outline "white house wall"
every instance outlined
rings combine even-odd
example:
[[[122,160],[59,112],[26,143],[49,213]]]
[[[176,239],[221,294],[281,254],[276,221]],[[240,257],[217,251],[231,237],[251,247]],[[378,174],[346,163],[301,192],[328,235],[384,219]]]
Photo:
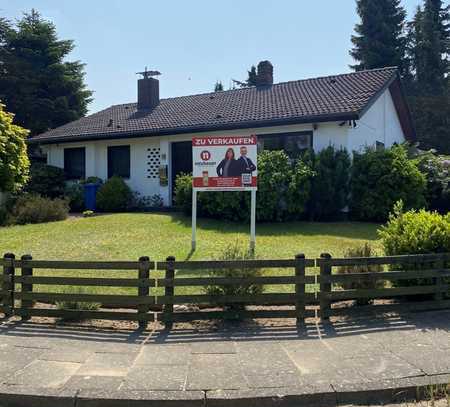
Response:
[[[389,90],[387,89],[375,102],[357,123],[356,128],[350,128],[348,134],[348,147],[349,151],[361,151],[367,147],[371,147],[375,146],[377,141],[383,143],[386,147],[390,147],[395,143],[401,143],[405,141],[404,134]]]

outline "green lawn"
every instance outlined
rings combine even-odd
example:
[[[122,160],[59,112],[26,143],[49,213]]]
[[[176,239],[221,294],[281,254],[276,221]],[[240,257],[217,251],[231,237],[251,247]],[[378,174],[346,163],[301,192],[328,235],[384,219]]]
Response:
[[[211,220],[200,219],[198,223],[197,240],[197,252],[190,254],[191,227],[190,218],[177,214],[152,214],[133,213],[125,214],[104,215],[91,218],[71,218],[65,221],[44,224],[8,227],[0,228],[0,253],[13,252],[18,257],[24,254],[31,254],[35,260],[136,260],[141,256],[148,256],[153,260],[163,260],[170,255],[175,255],[177,260],[215,259],[227,245],[238,240],[244,244],[248,244],[249,225]],[[370,240],[378,248],[377,233],[378,224],[344,222],[331,223],[289,222],[291,223],[257,224],[257,234],[256,255],[261,258],[292,258],[298,253],[303,253],[310,258],[315,258],[325,251],[335,256],[341,256],[347,248]],[[117,294],[122,293],[134,293],[136,289],[122,288],[88,287],[82,290],[89,292]],[[99,271],[52,271],[51,275],[98,277]],[[292,290],[293,286],[266,286],[266,292],[280,291],[287,292]],[[195,288],[181,288],[176,288],[176,293],[183,294],[198,292]],[[265,272],[272,275],[293,273],[293,270],[276,270],[272,269]],[[118,277],[117,272],[100,271],[102,276]],[[131,271],[119,273],[123,277],[136,277],[136,272]],[[201,272],[193,273],[185,271],[182,276],[198,276]],[[55,291],[68,291],[67,287],[53,286]],[[38,286],[34,290],[49,291],[49,287]],[[47,270],[41,270],[36,274],[49,275]]]
[[[51,260],[134,260],[141,256],[147,255],[153,260],[163,260],[170,255],[176,256],[177,260],[189,259],[191,234],[190,218],[177,214],[156,214],[132,213],[126,214],[103,215],[91,218],[71,218],[65,221],[43,224],[7,227],[0,227],[0,253],[13,252],[19,257],[23,254],[31,254],[34,259]],[[285,223],[257,224],[257,255],[262,258],[291,258],[297,253],[304,253],[308,257],[317,257],[323,252],[328,252],[335,256],[340,256],[346,248],[369,240],[377,246],[377,224],[347,222],[329,223],[289,222]],[[197,250],[190,259],[214,259],[228,243],[238,240],[246,245],[248,241],[249,225],[201,219],[198,221]]]

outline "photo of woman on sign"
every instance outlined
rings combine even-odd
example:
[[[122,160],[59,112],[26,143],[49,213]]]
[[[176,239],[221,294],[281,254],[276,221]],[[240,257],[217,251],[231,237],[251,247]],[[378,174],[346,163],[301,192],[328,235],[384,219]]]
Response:
[[[235,154],[233,148],[228,148],[226,151],[224,159],[218,165],[216,170],[219,177],[230,177],[237,176],[236,169],[236,163]]]

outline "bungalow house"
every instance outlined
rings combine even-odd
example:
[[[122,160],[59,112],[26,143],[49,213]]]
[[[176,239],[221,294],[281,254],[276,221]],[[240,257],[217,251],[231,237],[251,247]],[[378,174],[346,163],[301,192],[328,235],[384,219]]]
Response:
[[[144,72],[138,83],[137,103],[115,105],[99,112],[34,137],[31,142],[38,143],[46,154],[48,164],[63,168],[71,179],[78,179],[94,176],[106,179],[114,174],[125,178],[132,189],[144,196],[159,194],[168,206],[172,201],[174,182],[178,173],[192,171],[191,137],[257,134],[260,149],[284,149],[288,154],[295,155],[301,150],[311,148],[318,151],[330,145],[345,148],[349,151],[360,150],[367,146],[382,147],[415,139],[415,133],[396,68],[387,68],[273,84],[273,66],[266,60],[258,65],[258,85],[253,87],[163,99],[159,98],[159,82],[155,77],[159,72]]]

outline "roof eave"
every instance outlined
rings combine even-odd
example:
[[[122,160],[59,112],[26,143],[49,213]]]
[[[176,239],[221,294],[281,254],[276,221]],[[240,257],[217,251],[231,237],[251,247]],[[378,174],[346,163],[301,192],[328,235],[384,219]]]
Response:
[[[361,116],[356,112],[346,112],[341,113],[315,116],[309,116],[281,119],[258,121],[252,121],[231,123],[227,123],[211,126],[211,125],[166,129],[155,131],[144,130],[113,133],[85,134],[84,135],[41,138],[30,138],[27,143],[36,144],[49,144],[70,143],[82,141],[104,140],[130,138],[151,137],[192,133],[200,133],[214,131],[269,127],[286,125],[331,122],[349,120],[358,120]]]

